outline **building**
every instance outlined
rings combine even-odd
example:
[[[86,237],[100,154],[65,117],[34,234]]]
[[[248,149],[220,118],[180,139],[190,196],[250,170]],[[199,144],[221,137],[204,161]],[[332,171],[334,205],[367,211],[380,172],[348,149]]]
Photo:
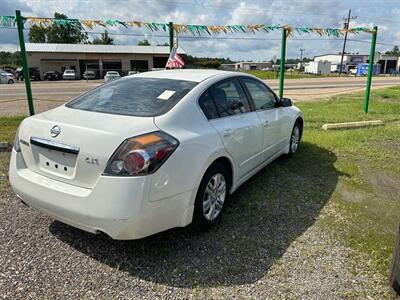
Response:
[[[103,78],[106,72],[111,70],[120,72],[121,75],[125,75],[131,70],[141,71],[141,72],[150,70],[154,68],[164,68],[169,55],[169,46],[146,46],[124,45],[104,45],[82,44],[62,44],[40,43],[26,43],[27,58],[29,67],[35,67],[39,68],[41,75],[47,71],[53,71],[64,72],[65,69],[75,69],[79,79],[82,77],[85,70],[95,70],[98,78]],[[178,53],[183,54],[184,52],[179,49]]]
[[[232,71],[243,71],[254,70],[271,69],[272,71],[272,62],[268,61],[269,62],[239,62],[232,64],[222,64],[222,68],[225,70]]]
[[[380,70],[380,74],[389,74],[394,72],[398,72],[400,67],[400,55],[393,55],[381,54],[377,51],[375,54],[375,63],[379,63],[381,65]],[[358,64],[363,63],[369,63],[369,55],[365,54],[353,53],[346,53],[343,57],[343,64],[342,71],[347,72],[352,69],[357,67]],[[331,62],[331,72],[337,72],[340,70],[341,54],[339,53],[337,54],[329,54],[319,55],[314,57],[314,61],[327,61]]]
[[[382,54],[379,59],[379,63],[381,66],[381,73],[386,74],[392,74],[400,71],[400,55],[396,55]]]
[[[361,54],[355,53],[357,54],[352,54],[346,53],[343,57],[343,61],[342,72],[347,72],[351,69],[356,67],[358,63],[364,63],[368,62],[369,58],[369,55]],[[339,72],[340,70],[341,56],[340,52],[339,54],[329,54],[319,55],[314,57],[314,61],[318,62],[319,61],[327,61],[331,62],[331,72]]]

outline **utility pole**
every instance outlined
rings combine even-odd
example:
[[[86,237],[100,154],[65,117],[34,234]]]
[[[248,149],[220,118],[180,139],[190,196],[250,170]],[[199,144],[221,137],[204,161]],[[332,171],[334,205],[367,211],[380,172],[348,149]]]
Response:
[[[346,45],[347,37],[347,30],[349,27],[350,20],[357,19],[357,17],[355,16],[351,16],[351,9],[349,9],[348,17],[347,18],[343,18],[345,33],[344,41],[343,46],[343,48],[341,56],[341,61],[339,69],[339,76],[341,75],[343,67],[343,62]]]
[[[303,56],[303,52],[305,52],[305,49],[299,49],[300,53],[300,63],[302,60]]]
[[[302,69],[303,63],[303,52],[305,52],[305,49],[301,48],[300,50],[299,48],[300,54],[300,67],[299,71],[303,70]]]

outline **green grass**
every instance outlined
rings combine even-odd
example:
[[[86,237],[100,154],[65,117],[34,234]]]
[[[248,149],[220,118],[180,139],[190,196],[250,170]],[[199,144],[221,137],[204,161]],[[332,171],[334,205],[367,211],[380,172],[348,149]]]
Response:
[[[338,172],[345,175],[341,176],[338,184],[328,204],[334,209],[332,216],[327,216],[325,220],[329,231],[336,232],[339,238],[355,249],[366,253],[371,257],[376,268],[382,275],[387,276],[390,264],[392,250],[394,245],[395,235],[400,219],[400,164],[399,160],[400,148],[400,87],[396,87],[373,91],[370,104],[370,113],[364,114],[362,110],[362,93],[356,94],[336,96],[328,101],[298,104],[305,114],[306,126],[303,141],[314,144],[333,152],[337,158],[334,166]],[[328,123],[367,120],[379,119],[384,121],[384,126],[348,130],[324,131],[320,130],[322,123]],[[337,214],[341,214],[341,218],[337,218]]]
[[[338,75],[334,74],[324,75],[319,75],[307,74],[295,72],[286,72],[285,75],[285,79],[294,79],[309,78],[313,78],[328,77],[332,76],[333,77]],[[274,71],[270,71],[254,70],[250,70],[245,72],[253,75],[261,79],[276,79],[280,76]]]
[[[0,142],[10,142],[14,141],[15,133],[20,123],[25,117],[21,116],[18,116],[14,117],[0,117]]]

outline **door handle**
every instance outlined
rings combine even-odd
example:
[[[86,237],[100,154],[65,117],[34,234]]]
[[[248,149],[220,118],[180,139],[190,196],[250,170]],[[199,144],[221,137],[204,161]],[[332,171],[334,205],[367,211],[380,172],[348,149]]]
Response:
[[[264,121],[263,124],[264,127],[269,127],[269,121]]]
[[[226,129],[223,133],[223,137],[228,137],[232,136],[232,130],[230,129]]]

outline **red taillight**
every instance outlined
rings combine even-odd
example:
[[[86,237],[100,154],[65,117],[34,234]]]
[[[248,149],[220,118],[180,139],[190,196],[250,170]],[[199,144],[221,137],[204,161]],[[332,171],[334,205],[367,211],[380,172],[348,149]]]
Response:
[[[155,156],[155,160],[160,161],[167,157],[168,156],[174,151],[174,148],[170,147],[167,148],[161,149],[160,148],[157,152]]]
[[[149,157],[147,153],[145,151],[141,150],[137,150],[129,153],[124,157],[123,162],[123,166],[126,171],[130,174],[136,174],[148,167],[149,161]]]
[[[131,138],[124,141],[110,159],[105,170],[104,175],[123,176],[133,176],[149,174],[156,171],[169,157],[179,144],[176,139],[161,131],[151,133]]]

